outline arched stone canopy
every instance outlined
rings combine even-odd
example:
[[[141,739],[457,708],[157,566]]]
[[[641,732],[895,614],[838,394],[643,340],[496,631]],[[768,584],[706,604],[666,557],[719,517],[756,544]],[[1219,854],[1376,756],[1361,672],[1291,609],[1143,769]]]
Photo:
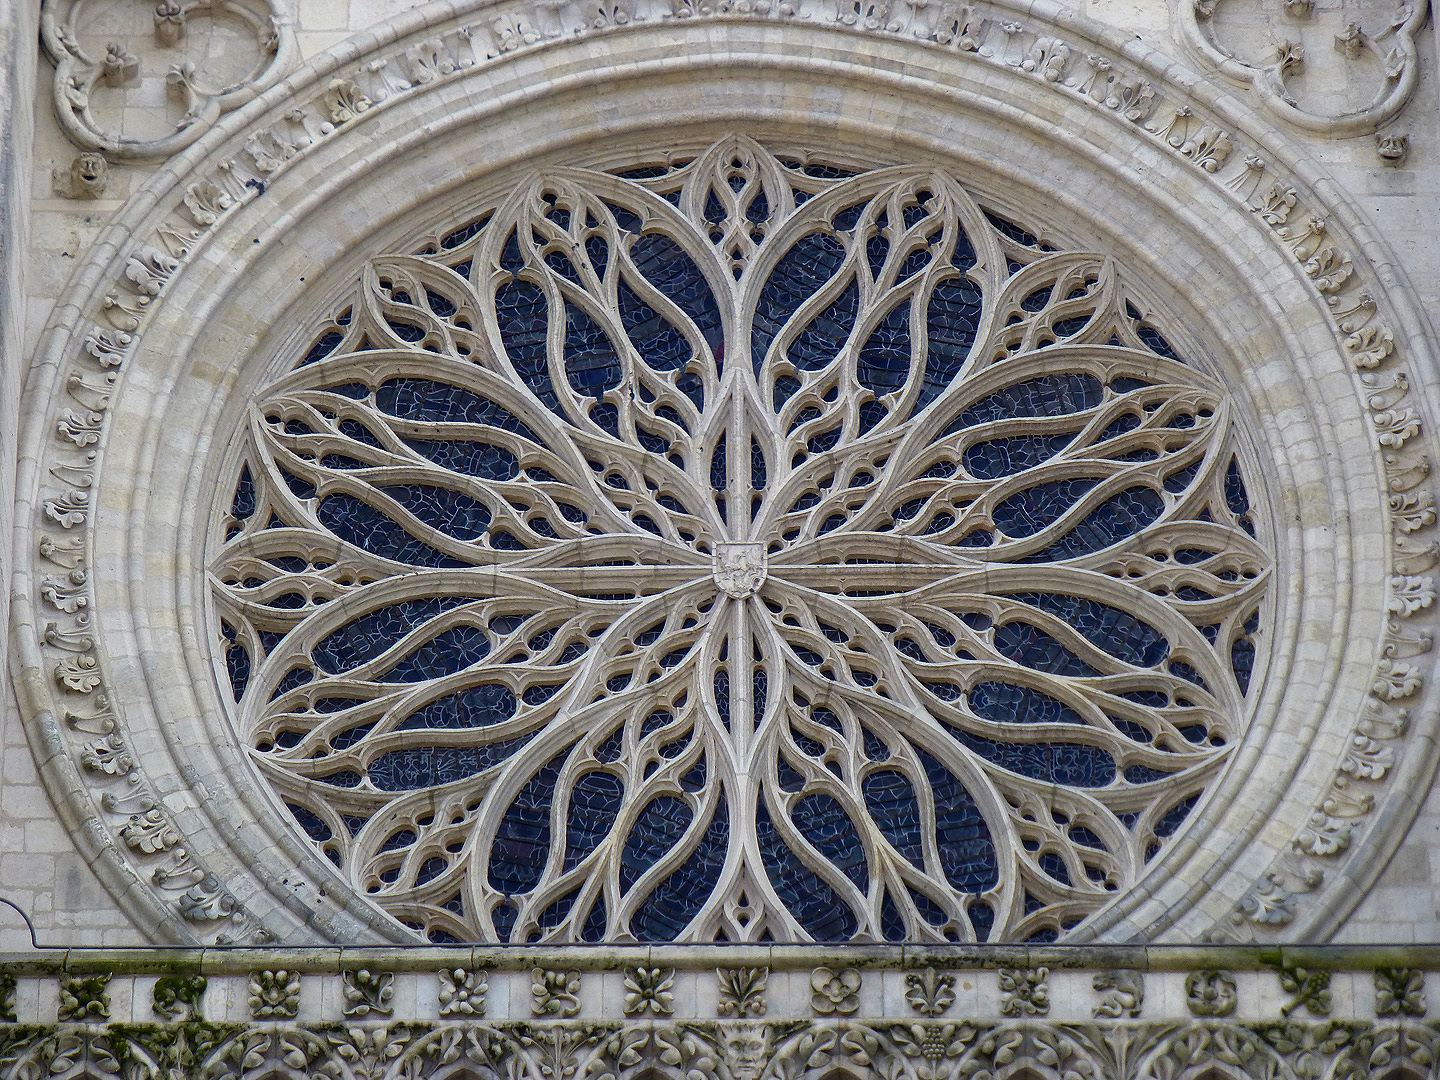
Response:
[[[1250,697],[1250,727],[1214,794],[1130,892],[1082,927],[1085,938],[1194,940],[1274,925],[1286,936],[1323,937],[1355,902],[1389,850],[1351,840],[1372,821],[1408,817],[1434,766],[1420,716],[1429,641],[1420,650],[1425,547],[1434,519],[1418,469],[1429,439],[1425,406],[1395,374],[1434,362],[1407,288],[1344,198],[1308,181],[1304,157],[1230,99],[1170,78],[1141,48],[1061,12],[991,10],[973,21],[974,51],[942,25],[866,28],[829,9],[662,18],[660,7],[626,11],[624,25],[570,26],[546,39],[550,14],[477,6],[457,13],[433,7],[397,20],[363,52],[328,55],[223,122],[142,190],[76,276],[27,388],[28,445],[47,448],[24,478],[33,526],[17,553],[16,656],[36,747],[47,745],[50,790],[118,897],[173,942],[263,934],[282,941],[408,940],[408,932],[347,888],[251,776],[218,713],[202,574],[212,494],[232,464],[215,441],[237,431],[249,388],[269,381],[309,343],[316,319],[373,252],[398,251],[501,191],[526,167],[622,164],[659,145],[700,149],[724,131],[741,130],[769,145],[810,146],[858,163],[913,163],[949,169],[988,209],[1046,223],[1064,245],[1113,253],[1178,329],[1175,345],[1230,387],[1249,437],[1276,560],[1269,669]],[[85,628],[62,622],[42,590],[67,568],[94,590]],[[132,766],[107,772],[72,763],[120,734]],[[177,838],[150,850],[129,840],[150,813]],[[293,150],[256,155],[274,136]]]

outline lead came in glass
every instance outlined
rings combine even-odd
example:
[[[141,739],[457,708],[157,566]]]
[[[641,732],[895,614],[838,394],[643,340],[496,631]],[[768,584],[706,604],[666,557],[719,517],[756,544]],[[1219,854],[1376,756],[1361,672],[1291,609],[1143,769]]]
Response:
[[[217,500],[213,578],[217,675],[258,768],[308,836],[368,900],[431,941],[1055,941],[1122,892],[1194,817],[1239,740],[1264,667],[1270,566],[1266,528],[1223,391],[1112,259],[1058,248],[1040,223],[981,209],[950,175],[914,167],[856,172],[805,154],[780,157],[737,135],[677,164],[602,172],[567,168],[521,180],[504,200],[440,224],[425,254],[379,256],[257,400],[230,487]]]

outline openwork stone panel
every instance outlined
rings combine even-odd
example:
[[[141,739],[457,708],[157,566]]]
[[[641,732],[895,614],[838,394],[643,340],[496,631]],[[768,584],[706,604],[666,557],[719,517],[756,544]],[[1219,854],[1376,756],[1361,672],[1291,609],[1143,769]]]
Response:
[[[1052,941],[1128,888],[1194,810],[1244,730],[1272,559],[1267,529],[1249,505],[1242,442],[1224,389],[1111,256],[1048,244],[1042,215],[1018,223],[984,209],[946,173],[906,166],[856,170],[818,156],[778,154],[736,135],[694,156],[638,161],[622,172],[559,168],[518,180],[504,201],[442,226],[421,249],[375,257],[290,369],[256,395],[212,535],[213,626],[239,737],[297,822],[358,891],[431,941]]]

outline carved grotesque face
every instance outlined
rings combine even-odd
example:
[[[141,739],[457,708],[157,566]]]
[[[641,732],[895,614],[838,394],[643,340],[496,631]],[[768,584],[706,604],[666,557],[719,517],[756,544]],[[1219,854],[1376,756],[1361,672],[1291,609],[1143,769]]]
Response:
[[[87,185],[95,185],[103,182],[107,171],[107,165],[104,158],[99,153],[86,153],[79,156],[76,168],[76,175],[81,182]]]
[[[754,1024],[727,1025],[724,1034],[724,1043],[728,1065],[734,1080],[757,1080],[765,1064],[768,1054],[766,1030],[763,1026]]]

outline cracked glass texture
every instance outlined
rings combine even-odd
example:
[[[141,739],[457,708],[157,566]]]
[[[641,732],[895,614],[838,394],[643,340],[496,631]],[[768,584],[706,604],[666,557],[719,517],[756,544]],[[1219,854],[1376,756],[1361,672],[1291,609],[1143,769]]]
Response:
[[[903,166],[854,172],[733,136],[697,154],[614,173],[560,168],[526,178],[497,206],[441,230],[415,253],[377,256],[283,377],[256,396],[237,478],[218,513],[212,576],[219,674],[254,762],[304,832],[364,896],[430,941],[1055,941],[1130,887],[1187,820],[1233,751],[1246,719],[1272,562],[1247,491],[1235,423],[1223,387],[1178,353],[1111,257],[1055,248],[1038,224],[983,209],[946,173]]]

